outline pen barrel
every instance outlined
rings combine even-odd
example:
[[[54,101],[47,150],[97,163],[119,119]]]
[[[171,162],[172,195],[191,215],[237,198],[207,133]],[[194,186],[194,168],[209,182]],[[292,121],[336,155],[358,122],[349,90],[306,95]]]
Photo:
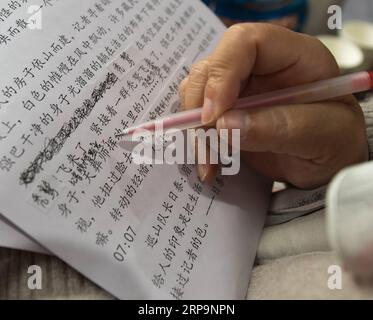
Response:
[[[201,116],[202,112],[201,108],[197,108],[191,110],[185,111],[181,113],[177,113],[169,116],[164,119],[160,119],[160,123],[163,130],[182,130],[195,128],[201,126]]]
[[[248,97],[240,100],[236,107],[239,109],[244,109],[254,107],[274,106],[276,105],[297,104],[310,103],[327,100],[351,94],[358,92],[362,92],[371,89],[371,75],[367,72],[361,72],[332,79],[324,80],[317,82],[279,90]]]
[[[236,109],[245,109],[258,107],[275,106],[291,104],[300,104],[311,103],[321,101],[325,101],[359,92],[367,91],[373,87],[373,72],[362,72],[340,77],[302,85],[261,94],[240,99],[235,106]],[[190,128],[194,128],[202,126],[201,119],[202,108],[195,109],[178,113],[133,127],[124,131],[124,135],[130,135],[137,131],[148,131],[155,132],[162,129],[182,130]]]

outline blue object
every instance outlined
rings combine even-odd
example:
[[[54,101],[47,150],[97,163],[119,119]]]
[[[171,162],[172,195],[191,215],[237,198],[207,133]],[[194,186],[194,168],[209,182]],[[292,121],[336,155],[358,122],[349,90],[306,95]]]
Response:
[[[308,0],[201,0],[206,4],[219,16],[236,21],[266,21],[283,18],[292,15],[297,16],[299,21],[297,28],[299,30],[303,25],[307,16],[308,4]]]

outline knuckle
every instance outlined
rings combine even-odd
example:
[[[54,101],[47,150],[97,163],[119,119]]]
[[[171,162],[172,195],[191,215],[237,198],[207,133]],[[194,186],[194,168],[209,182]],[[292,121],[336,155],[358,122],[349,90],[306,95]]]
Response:
[[[222,55],[215,55],[211,60],[209,67],[208,74],[208,80],[212,82],[223,82],[225,79],[235,77],[238,72],[237,69],[240,68],[240,63],[237,59],[233,59],[233,55],[226,56]]]
[[[257,43],[261,39],[266,38],[268,34],[270,34],[275,26],[269,24],[257,23],[240,23],[234,25],[228,29],[227,34],[228,32],[228,37],[234,38],[240,45],[244,42],[248,42]]]
[[[242,37],[247,35],[247,27],[251,24],[247,23],[237,23],[239,24],[235,24],[228,28],[228,29],[226,32],[227,34],[236,36],[241,38]]]
[[[189,74],[189,79],[192,81],[189,81],[193,84],[194,83],[200,84],[207,81],[208,73],[208,62],[206,61],[202,61],[192,66],[191,70]]]
[[[191,75],[197,74],[196,75],[203,73],[202,74],[206,72],[208,65],[208,61],[204,60],[203,60],[194,64],[191,69],[190,74]]]
[[[321,75],[321,78],[325,79],[333,77],[340,75],[340,70],[337,63],[335,58],[328,48],[318,39],[314,37],[307,35],[302,34],[301,36],[304,40],[305,47],[310,56],[318,56],[318,63],[315,67],[315,73]]]
[[[209,59],[210,63],[209,68],[209,79],[218,82],[227,78],[236,76],[241,77],[242,70],[246,70],[250,68],[251,59],[249,59],[250,55],[255,54],[256,50],[255,45],[257,40],[256,31],[257,27],[249,23],[242,23],[240,24],[236,24],[230,27],[226,32],[222,40],[217,49]]]
[[[179,86],[179,94],[180,96],[184,94],[185,93],[186,85],[187,87],[188,78],[186,78],[182,80]]]
[[[287,108],[274,108],[272,113],[271,111],[270,114],[270,122],[273,129],[273,132],[277,134],[279,136],[285,141],[287,141],[292,135],[296,130],[296,123],[297,122],[293,121],[291,113],[288,112]]]
[[[213,82],[220,82],[224,79],[226,75],[228,70],[229,70],[229,66],[226,62],[221,60],[222,59],[215,59],[209,70],[209,74],[208,76],[210,83]]]

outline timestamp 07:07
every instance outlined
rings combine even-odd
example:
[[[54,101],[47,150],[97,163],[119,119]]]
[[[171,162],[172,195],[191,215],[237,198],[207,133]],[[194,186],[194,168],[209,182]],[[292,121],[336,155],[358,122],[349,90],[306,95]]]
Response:
[[[123,235],[123,242],[118,244],[113,254],[114,259],[118,261],[119,262],[124,262],[128,252],[133,244],[135,240],[136,234],[134,230],[131,226],[128,226],[128,227]]]

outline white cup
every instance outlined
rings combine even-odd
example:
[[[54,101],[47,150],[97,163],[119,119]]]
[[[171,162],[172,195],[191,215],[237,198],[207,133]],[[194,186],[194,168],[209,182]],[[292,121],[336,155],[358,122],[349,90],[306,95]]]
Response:
[[[356,21],[350,21],[344,24],[343,28],[340,32],[340,35],[344,38],[349,40],[353,42],[360,47],[363,52],[369,68],[373,66],[373,24],[368,22],[355,20]]]
[[[363,53],[361,49],[355,44],[351,41],[347,39],[336,36],[330,35],[321,35],[317,37],[331,52],[334,56],[342,72],[345,73],[355,72],[364,70],[366,66]]]

